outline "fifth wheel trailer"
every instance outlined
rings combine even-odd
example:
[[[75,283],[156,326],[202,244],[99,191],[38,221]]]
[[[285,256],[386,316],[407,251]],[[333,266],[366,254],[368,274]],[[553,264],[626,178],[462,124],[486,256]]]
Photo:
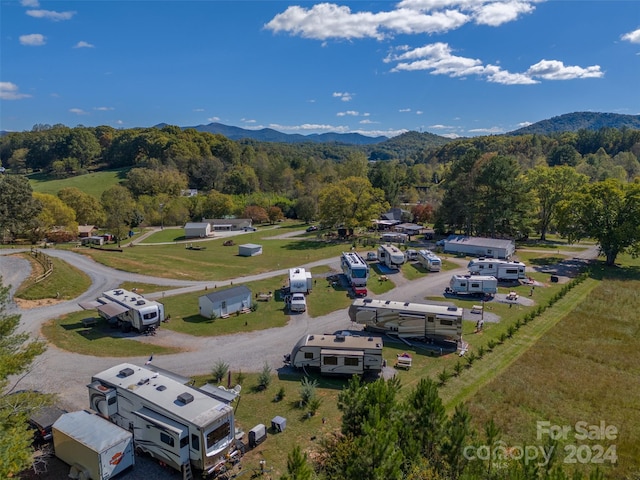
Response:
[[[526,278],[526,274],[525,271],[526,267],[524,263],[516,261],[511,261],[495,259],[480,258],[470,260],[467,267],[469,271],[472,275],[482,275],[495,277],[499,280],[517,280]]]
[[[125,332],[133,329],[139,332],[143,332],[150,327],[158,327],[164,318],[164,305],[156,301],[145,299],[142,295],[122,289],[116,289],[103,292],[102,296],[98,299],[96,307],[100,315],[109,321],[115,321]]]
[[[185,474],[193,469],[203,472],[204,476],[218,473],[224,466],[228,458],[239,458],[241,446],[237,444],[233,410],[230,405],[217,399],[201,390],[184,384],[176,379],[174,374],[149,367],[123,363],[94,375],[88,387],[91,408],[121,427],[132,432],[136,449],[151,456]]]
[[[132,433],[112,423],[93,412],[83,410],[63,414],[52,426],[54,451],[55,455],[71,467],[69,477],[81,480],[107,480],[135,465],[135,459]]]
[[[387,333],[405,338],[420,338],[458,342],[461,341],[463,309],[455,306],[425,304],[366,298],[353,301],[349,309],[349,316],[351,321],[364,325],[367,331]]]
[[[379,263],[387,266],[388,268],[397,269],[406,262],[406,258],[403,252],[395,246],[388,244],[383,244],[378,247],[378,255]]]

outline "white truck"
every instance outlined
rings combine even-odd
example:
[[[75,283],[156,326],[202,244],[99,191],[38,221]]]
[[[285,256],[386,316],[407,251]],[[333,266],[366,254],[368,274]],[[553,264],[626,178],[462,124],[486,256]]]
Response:
[[[132,433],[114,424],[93,412],[86,410],[82,410],[63,414],[52,426],[54,451],[56,456],[70,466],[69,477],[80,480],[107,480],[135,465],[133,437]]]
[[[497,286],[498,282],[496,278],[492,276],[476,275],[452,275],[447,293],[483,295],[493,295],[497,293]]]
[[[294,293],[289,296],[287,301],[288,307],[290,312],[306,312],[306,299],[304,293]]]

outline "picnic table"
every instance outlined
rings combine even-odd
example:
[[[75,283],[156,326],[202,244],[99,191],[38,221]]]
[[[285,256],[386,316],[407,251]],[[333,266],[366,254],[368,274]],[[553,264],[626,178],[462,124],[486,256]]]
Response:
[[[82,321],[82,325],[85,327],[89,327],[94,326],[98,323],[98,319],[94,317],[90,317],[88,318],[84,318]]]
[[[412,365],[412,358],[410,354],[407,353],[397,354],[397,358],[396,367],[398,368],[402,368],[409,369]]]
[[[518,295],[515,291],[511,291],[507,296],[507,300],[514,301],[518,299]]]

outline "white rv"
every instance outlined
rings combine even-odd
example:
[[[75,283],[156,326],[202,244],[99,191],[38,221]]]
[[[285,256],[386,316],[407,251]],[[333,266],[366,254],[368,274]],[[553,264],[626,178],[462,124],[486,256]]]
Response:
[[[526,268],[525,264],[521,262],[493,259],[479,258],[477,259],[472,259],[468,264],[469,272],[473,275],[480,275],[493,276],[500,280],[517,280],[526,278],[525,268]]]
[[[307,294],[311,292],[313,284],[311,272],[307,272],[304,268],[293,268],[289,270],[289,293],[302,293]]]
[[[124,363],[110,368],[93,376],[92,383],[88,385],[90,407],[119,426],[133,433],[135,448],[184,473],[195,469],[209,475],[216,473],[222,469],[229,458],[239,456],[235,439],[234,413],[232,407],[199,389],[188,386],[177,380],[173,374],[155,368]]]
[[[449,288],[451,292],[462,294],[491,295],[497,293],[497,280],[494,276],[474,275],[452,275]]]
[[[378,255],[379,263],[383,264],[390,268],[397,269],[403,264],[404,264],[406,259],[404,253],[399,249],[395,246],[388,244],[384,244],[379,246],[378,251]]]
[[[117,289],[103,292],[102,297],[98,298],[96,307],[100,315],[107,320],[111,322],[115,322],[121,327],[124,332],[133,329],[141,333],[149,327],[158,327],[164,318],[164,305],[158,302],[146,299],[142,295],[121,289]]]
[[[463,309],[455,306],[424,304],[365,298],[367,299],[356,299],[349,308],[349,316],[351,321],[365,325],[365,329],[369,331],[383,332],[405,338],[423,338],[458,342],[461,338]]]
[[[427,271],[436,272],[441,270],[442,262],[439,257],[429,250],[419,250],[417,258],[419,262]]]
[[[294,347],[288,359],[292,366],[298,368],[309,368],[319,369],[321,373],[346,375],[363,374],[367,372],[381,372],[383,362],[382,353],[383,344],[381,337],[345,335],[312,334],[303,336]]]

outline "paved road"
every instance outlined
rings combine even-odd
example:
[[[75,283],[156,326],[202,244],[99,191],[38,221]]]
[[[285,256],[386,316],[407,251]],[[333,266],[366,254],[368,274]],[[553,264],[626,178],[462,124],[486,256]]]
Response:
[[[345,308],[321,317],[312,318],[305,314],[292,316],[286,327],[225,336],[207,337],[194,337],[160,329],[155,337],[138,337],[130,341],[148,341],[171,345],[184,349],[183,353],[154,357],[154,365],[188,376],[209,373],[216,362],[222,360],[230,365],[232,371],[260,371],[266,362],[275,370],[283,368],[282,358],[303,335],[353,328]],[[73,252],[51,249],[47,254],[64,260],[89,274],[92,281],[91,287],[76,299],[54,305],[22,311],[13,304],[9,309],[22,315],[20,329],[38,338],[41,325],[46,321],[80,309],[78,302],[95,300],[103,291],[116,288],[123,280],[167,286],[167,291],[146,295],[152,298],[201,290],[213,283],[157,278],[115,270],[100,264],[89,258]],[[148,358],[96,357],[68,352],[51,346],[37,360],[30,371],[19,380],[18,388],[31,388],[60,395],[61,405],[70,410],[85,408],[87,403],[86,386],[92,374],[124,361],[143,364]],[[417,280],[409,282],[400,273],[392,274],[396,287],[383,297],[400,301],[422,302],[425,296],[440,295],[446,287],[452,274],[466,272],[466,260],[450,259],[460,263],[459,269],[438,273],[428,274]],[[6,284],[18,285],[28,276],[30,267],[26,260],[11,256],[12,250],[0,250],[0,270]],[[214,282],[219,286],[248,282],[288,274],[288,269],[281,270],[224,281]],[[326,264],[339,271],[339,257],[300,265],[306,268]],[[585,258],[593,258],[595,249],[575,254]]]

